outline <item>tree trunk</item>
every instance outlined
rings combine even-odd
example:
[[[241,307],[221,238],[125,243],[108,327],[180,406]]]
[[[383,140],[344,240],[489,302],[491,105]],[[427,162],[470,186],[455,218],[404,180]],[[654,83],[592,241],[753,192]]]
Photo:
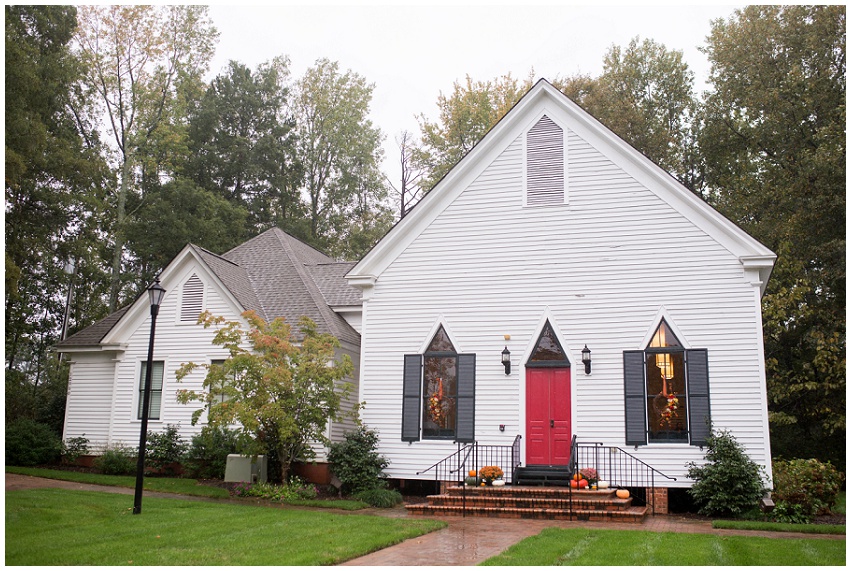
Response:
[[[129,180],[131,175],[130,162],[126,154],[122,163],[121,174],[121,179],[119,188],[118,199],[116,210],[116,215],[113,258],[112,263],[109,302],[109,313],[112,313],[118,309],[119,294],[121,287],[121,271],[123,255],[123,250],[125,242],[125,219],[126,199],[130,182]]]

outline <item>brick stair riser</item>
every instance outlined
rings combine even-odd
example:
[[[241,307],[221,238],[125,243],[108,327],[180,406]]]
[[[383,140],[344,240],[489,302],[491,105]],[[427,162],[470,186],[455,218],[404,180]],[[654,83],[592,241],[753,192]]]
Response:
[[[433,505],[450,506],[460,506],[465,503],[470,506],[507,509],[514,508],[543,509],[567,509],[582,510],[617,511],[626,511],[631,505],[631,500],[588,500],[574,499],[572,502],[568,499],[522,498],[469,496],[465,497],[458,495],[444,495],[442,496],[429,496],[429,503]]]
[[[632,523],[642,523],[646,513],[646,508],[637,508],[633,511],[617,511],[603,512],[582,510],[571,512],[567,510],[519,509],[475,508],[469,507],[465,510],[460,507],[452,506],[435,506],[425,504],[417,506],[407,506],[410,515],[433,516],[465,516],[516,519],[563,520]]]

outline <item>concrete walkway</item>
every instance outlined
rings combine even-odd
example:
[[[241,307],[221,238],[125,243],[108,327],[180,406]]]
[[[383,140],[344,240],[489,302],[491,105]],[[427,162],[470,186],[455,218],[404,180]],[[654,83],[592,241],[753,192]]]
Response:
[[[602,522],[552,521],[481,518],[434,517],[448,523],[446,528],[401,543],[347,562],[342,566],[472,566],[500,553],[512,545],[549,527],[570,528],[638,530],[665,533],[693,533],[754,536],[781,538],[802,538],[845,539],[845,535],[820,535],[797,533],[713,529],[710,522],[670,515],[666,516],[648,516],[642,524],[617,524]],[[133,495],[133,489],[66,482],[5,473],[6,491],[48,487],[77,490],[96,491]],[[367,514],[403,518],[409,517],[405,509],[400,507],[388,510],[373,509],[347,513]],[[240,500],[220,500],[146,491],[145,496],[182,499],[186,500],[245,503]]]

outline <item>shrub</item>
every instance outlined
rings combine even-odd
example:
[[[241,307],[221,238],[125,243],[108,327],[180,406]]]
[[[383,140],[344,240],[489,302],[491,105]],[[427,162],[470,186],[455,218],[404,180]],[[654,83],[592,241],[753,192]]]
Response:
[[[801,505],[796,504],[781,500],[777,502],[770,515],[770,519],[776,522],[782,523],[801,524],[807,524],[812,522],[812,516],[806,512]]]
[[[133,475],[136,470],[136,453],[135,449],[130,448],[119,445],[106,448],[94,461],[94,466],[102,473],[108,475]]]
[[[84,434],[82,436],[78,437],[69,438],[62,442],[62,446],[61,451],[63,459],[67,462],[72,464],[76,462],[80,457],[89,453],[89,441]]]
[[[698,512],[705,515],[718,515],[735,516],[749,511],[757,506],[767,490],[763,484],[762,471],[747,455],[731,433],[727,431],[717,432],[713,430],[708,440],[708,449],[705,457],[706,463],[701,466],[688,462],[688,477],[696,481],[689,492],[700,506]]]
[[[402,495],[396,490],[384,488],[374,488],[372,489],[362,490],[353,495],[353,498],[368,504],[374,507],[383,508],[390,508],[395,506],[403,501]]]
[[[62,444],[61,440],[47,425],[23,418],[15,421],[5,426],[5,465],[32,466],[57,462],[61,458]]]
[[[184,464],[191,477],[201,479],[223,479],[225,474],[228,455],[236,453],[240,450],[240,435],[239,431],[209,426],[204,426],[200,433],[193,437]]]
[[[188,446],[180,437],[179,425],[175,426],[168,424],[162,434],[148,431],[146,443],[146,464],[161,474],[170,475],[175,475],[175,464],[181,462]]]
[[[383,469],[389,465],[388,461],[377,453],[378,433],[360,425],[355,431],[347,433],[343,442],[331,444],[328,458],[332,471],[342,483],[341,488],[344,493],[354,494],[361,491],[382,488]]]
[[[241,482],[236,484],[232,489],[232,495],[240,497],[256,497],[276,502],[283,502],[315,499],[318,494],[316,488],[297,477],[292,477],[288,483],[279,485],[266,482],[262,483],[253,483]]]
[[[795,505],[800,506],[802,513],[809,517],[825,513],[829,513],[836,500],[845,476],[829,463],[822,463],[815,459],[794,459],[786,461],[780,460],[773,462],[774,488],[773,497],[777,503],[784,502]]]

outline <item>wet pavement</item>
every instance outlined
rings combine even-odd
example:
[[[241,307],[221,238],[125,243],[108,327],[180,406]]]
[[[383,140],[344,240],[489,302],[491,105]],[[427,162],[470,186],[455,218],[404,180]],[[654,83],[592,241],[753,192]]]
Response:
[[[697,533],[727,535],[745,535],[782,538],[808,538],[845,539],[845,535],[819,535],[796,533],[712,529],[711,522],[673,515],[648,516],[642,524],[595,522],[523,520],[465,517],[417,517],[421,519],[438,519],[449,523],[446,528],[424,535],[346,562],[341,566],[472,566],[500,553],[512,545],[549,527],[638,530],[666,533]],[[76,490],[97,491],[133,495],[133,489],[66,482],[5,473],[5,486],[7,491],[47,487]],[[403,506],[389,510],[369,509],[353,513],[405,518],[409,517]],[[145,496],[231,503],[236,500],[219,500],[145,491]]]

